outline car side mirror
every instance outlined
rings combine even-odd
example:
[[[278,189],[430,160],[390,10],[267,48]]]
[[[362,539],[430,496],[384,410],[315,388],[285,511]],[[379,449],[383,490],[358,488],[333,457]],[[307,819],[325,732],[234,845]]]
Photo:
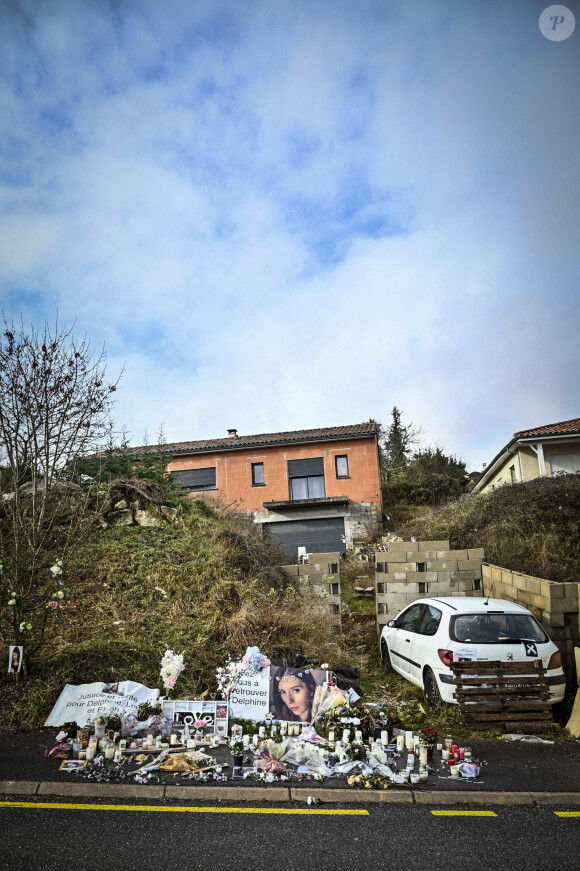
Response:
[[[390,620],[387,622],[387,626],[390,628],[393,628],[395,625],[395,620]]]

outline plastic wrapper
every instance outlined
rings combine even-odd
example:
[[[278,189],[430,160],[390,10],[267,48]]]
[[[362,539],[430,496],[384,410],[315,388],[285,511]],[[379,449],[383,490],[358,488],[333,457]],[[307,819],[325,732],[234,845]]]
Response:
[[[285,766],[281,760],[294,744],[291,740],[284,741],[279,743],[270,740],[262,743],[255,752],[254,757],[254,763],[258,769],[270,774],[280,774],[284,772]]]
[[[157,714],[151,715],[146,721],[139,721],[135,714],[130,713],[128,714],[121,714],[121,732],[128,733],[132,736],[144,734],[151,734],[155,737],[159,735],[163,736],[171,732],[172,724],[161,714]]]
[[[480,772],[479,766],[472,763],[467,763],[463,762],[458,765],[460,775],[467,778],[472,777],[477,777]]]
[[[325,776],[329,776],[330,772],[323,758],[316,748],[310,744],[294,744],[284,755],[280,761],[294,765],[305,773],[318,774]]]

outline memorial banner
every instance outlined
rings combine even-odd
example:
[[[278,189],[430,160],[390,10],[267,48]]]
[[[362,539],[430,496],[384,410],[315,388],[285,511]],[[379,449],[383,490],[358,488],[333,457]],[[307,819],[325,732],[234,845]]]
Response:
[[[58,727],[70,722],[75,722],[81,729],[89,721],[102,716],[118,715],[124,712],[136,711],[142,703],[156,704],[159,694],[159,689],[151,689],[137,682],[127,680],[117,683],[109,684],[98,682],[82,685],[65,685],[44,726]]]

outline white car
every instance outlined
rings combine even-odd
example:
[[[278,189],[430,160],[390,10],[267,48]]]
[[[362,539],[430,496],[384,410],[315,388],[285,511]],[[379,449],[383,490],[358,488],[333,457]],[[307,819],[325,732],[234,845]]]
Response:
[[[529,611],[520,605],[501,599],[484,599],[468,597],[419,598],[383,627],[380,642],[381,656],[384,664],[424,690],[427,701],[432,707],[442,702],[455,703],[453,677],[449,664],[463,655],[471,659],[521,662],[541,659],[547,672],[552,704],[562,701],[565,695],[566,681],[562,666],[561,653]]]

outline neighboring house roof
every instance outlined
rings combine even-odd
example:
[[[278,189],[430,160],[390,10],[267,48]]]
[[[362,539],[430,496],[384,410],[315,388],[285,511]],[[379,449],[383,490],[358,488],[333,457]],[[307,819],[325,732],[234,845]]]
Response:
[[[512,448],[517,443],[522,443],[555,439],[564,436],[580,435],[580,417],[569,420],[546,425],[514,433],[513,438],[498,453],[493,459],[470,492],[475,493],[481,490],[495,473],[509,455],[516,453]]]
[[[253,447],[260,447],[346,439],[352,438],[377,437],[377,424],[373,421],[363,423],[351,425],[303,430],[218,438],[165,444],[162,449],[164,454],[187,454],[235,450]],[[129,447],[129,454],[141,454],[148,451],[156,452],[156,446]]]
[[[580,417],[569,420],[521,431],[514,433],[514,438],[523,438],[548,435],[571,434],[580,433]]]

